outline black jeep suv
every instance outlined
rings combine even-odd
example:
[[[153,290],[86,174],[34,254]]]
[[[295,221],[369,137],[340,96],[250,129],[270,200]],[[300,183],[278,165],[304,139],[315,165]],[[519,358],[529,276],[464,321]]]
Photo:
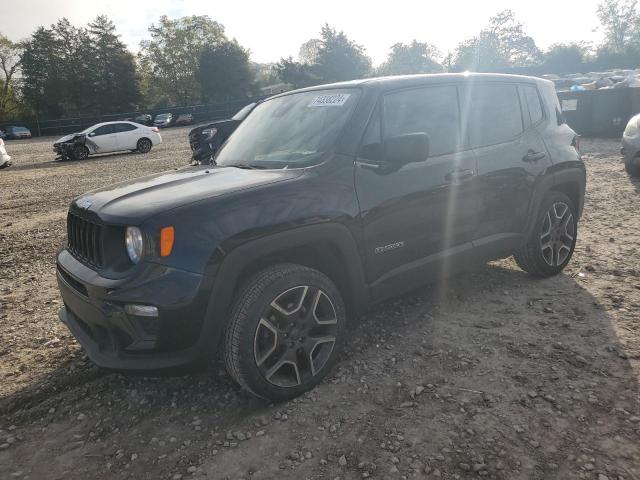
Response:
[[[576,147],[576,134],[564,123],[552,82],[520,76],[469,74],[443,74],[371,79],[309,88],[275,96],[258,105],[217,153],[214,166],[189,167],[103,188],[80,197],[71,204],[67,220],[68,242],[57,257],[57,278],[65,305],[59,314],[96,364],[117,369],[154,369],[184,365],[222,353],[231,377],[255,395],[275,400],[291,398],[313,387],[327,374],[347,336],[347,320],[373,304],[479,262],[514,255],[519,266],[534,276],[544,277],[560,273],[572,257],[585,189],[585,168]]]

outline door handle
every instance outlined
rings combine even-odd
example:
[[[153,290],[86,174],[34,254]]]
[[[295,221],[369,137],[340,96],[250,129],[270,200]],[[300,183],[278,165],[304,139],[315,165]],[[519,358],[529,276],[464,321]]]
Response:
[[[537,152],[533,150],[529,150],[524,156],[521,161],[528,162],[536,162],[546,157],[546,153],[542,152]]]
[[[471,169],[459,169],[459,168],[450,172],[445,175],[445,180],[449,181],[453,181],[460,182],[469,179],[474,176],[474,171]]]

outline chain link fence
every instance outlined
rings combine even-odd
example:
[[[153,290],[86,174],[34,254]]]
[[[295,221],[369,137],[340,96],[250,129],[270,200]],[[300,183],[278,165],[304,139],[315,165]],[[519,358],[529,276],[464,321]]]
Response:
[[[24,121],[16,120],[0,126],[0,130],[9,125],[23,126],[31,130],[32,136],[58,136],[81,131],[93,125],[103,122],[125,120],[132,120],[140,114],[150,114],[154,119],[157,114],[172,113],[174,119],[181,114],[193,114],[193,125],[229,118],[246,105],[269,97],[269,95],[262,95],[215,104],[171,107],[158,109],[153,109],[104,115],[80,115],[63,119],[47,120],[36,118]]]

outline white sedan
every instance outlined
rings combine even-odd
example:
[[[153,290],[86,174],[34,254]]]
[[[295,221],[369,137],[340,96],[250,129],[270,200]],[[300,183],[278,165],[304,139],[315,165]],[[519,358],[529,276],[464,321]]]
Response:
[[[54,143],[53,150],[63,158],[79,160],[84,160],[91,154],[105,153],[129,150],[144,153],[149,152],[152,147],[163,142],[157,127],[149,127],[129,121],[99,123],[79,133],[71,134],[61,138]]]
[[[11,165],[12,164],[11,159],[11,158],[7,153],[5,147],[4,142],[2,138],[0,138],[0,169],[5,168]]]

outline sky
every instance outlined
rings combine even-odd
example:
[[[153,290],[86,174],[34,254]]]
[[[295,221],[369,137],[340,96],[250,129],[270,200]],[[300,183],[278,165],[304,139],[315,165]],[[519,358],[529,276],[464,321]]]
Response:
[[[148,37],[147,27],[164,14],[172,18],[187,15],[207,15],[224,25],[227,36],[236,39],[246,48],[250,49],[252,60],[260,63],[275,62],[282,57],[297,56],[299,47],[304,41],[319,35],[320,27],[326,22],[336,29],[344,31],[351,39],[364,46],[376,65],[384,61],[392,44],[415,39],[435,44],[443,53],[454,50],[459,42],[476,34],[496,12],[508,8],[512,9],[519,20],[525,24],[526,31],[543,49],[554,43],[576,41],[599,42],[602,37],[601,31],[594,31],[598,25],[595,13],[599,0],[564,1],[552,0],[509,1],[505,0],[448,1],[370,0],[325,0],[317,2],[281,0],[257,1],[229,0],[225,1],[181,0],[115,0],[111,1],[61,0],[21,0],[12,8],[1,9],[0,18],[0,32],[12,40],[27,38],[38,26],[55,23],[59,18],[66,17],[76,26],[83,26],[98,14],[106,14],[113,20],[122,39],[133,51],[137,51],[139,42]]]

